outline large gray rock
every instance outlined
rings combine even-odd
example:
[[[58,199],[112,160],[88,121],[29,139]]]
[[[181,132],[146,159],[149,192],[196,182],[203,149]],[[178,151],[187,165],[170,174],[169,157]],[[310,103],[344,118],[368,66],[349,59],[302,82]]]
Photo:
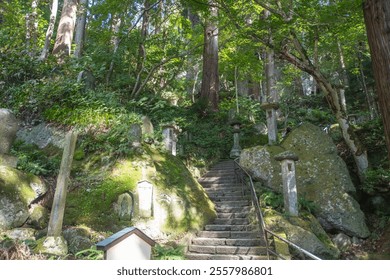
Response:
[[[15,116],[10,110],[1,108],[0,111],[0,154],[7,154],[10,152],[14,139],[15,141],[16,134],[19,128],[18,120],[17,120]]]
[[[50,144],[54,146],[62,149],[64,146],[65,132],[55,128],[45,123],[40,124],[30,128],[26,127],[21,128],[17,133],[17,138],[22,141],[29,144],[34,144],[38,146],[38,147],[42,149],[46,147]]]
[[[46,185],[37,177],[33,175],[27,175],[13,168],[5,166],[0,166],[0,229],[9,229],[22,226],[25,223],[29,216],[29,207],[33,201],[45,194],[47,191]]]
[[[337,154],[337,150],[331,138],[327,135],[319,128],[311,124],[306,123],[298,127],[291,132],[279,146],[262,146],[249,149],[243,151],[240,158],[241,164],[252,174],[255,179],[260,181],[266,186],[278,192],[282,191],[282,182],[280,165],[272,158],[283,150],[288,150],[292,151],[300,158],[296,165],[298,196],[309,201],[313,201],[316,206],[315,215],[323,227],[327,230],[334,230],[343,232],[351,236],[362,238],[368,237],[370,233],[366,225],[364,215],[355,199],[351,196],[356,190],[351,180],[345,163]]]

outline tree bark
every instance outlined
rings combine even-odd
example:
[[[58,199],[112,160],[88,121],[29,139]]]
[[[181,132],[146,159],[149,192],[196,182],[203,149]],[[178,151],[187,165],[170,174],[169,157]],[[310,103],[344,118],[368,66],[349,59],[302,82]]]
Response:
[[[75,37],[75,47],[74,56],[79,59],[82,55],[84,44],[85,33],[87,16],[88,4],[88,0],[79,0],[79,4],[77,20],[76,26]]]
[[[140,41],[138,48],[138,59],[136,69],[136,75],[137,75],[134,87],[133,88],[131,96],[134,98],[138,97],[139,91],[139,87],[141,86],[142,82],[142,73],[144,70],[144,66],[146,58],[145,44],[144,44],[146,39],[148,35],[149,23],[150,19],[149,16],[150,4],[149,0],[145,0],[144,3],[144,9],[141,28]]]
[[[116,14],[113,18],[113,23],[112,21],[111,27],[113,34],[111,38],[111,44],[113,48],[113,52],[112,56],[115,57],[116,54],[119,47],[120,41],[119,37],[119,33],[121,25],[122,22],[120,17],[117,15]],[[110,63],[110,66],[106,76],[106,83],[108,84],[111,78],[113,72],[114,66],[114,59],[112,59]]]
[[[49,23],[47,30],[45,39],[45,43],[39,58],[40,61],[42,61],[46,59],[48,55],[50,46],[50,42],[53,35],[58,9],[58,0],[53,0],[52,3],[51,9],[51,13]]]
[[[28,54],[32,57],[34,56],[34,52],[36,51],[37,36],[38,28],[38,8],[39,0],[32,0],[31,5],[31,13],[27,13],[25,18],[26,20],[26,44],[28,52]]]
[[[217,7],[213,6],[213,1],[210,1],[210,14],[211,18],[206,21],[204,29],[204,37],[203,60],[203,66],[201,90],[201,99],[208,105],[206,106],[210,108],[214,111],[218,111],[219,95],[219,82],[218,59],[218,28],[215,22],[215,20],[218,15],[218,11]]]
[[[77,7],[77,0],[64,0],[63,8],[62,10],[61,17],[57,31],[57,35],[56,40],[53,51],[53,55],[57,55],[60,59],[66,56],[70,56],[71,52],[71,48],[75,26],[76,21]]]
[[[379,103],[379,106],[383,122],[386,142],[387,143],[388,159],[390,162],[390,1],[386,0],[365,0],[363,7],[364,17],[370,49],[374,75]]]

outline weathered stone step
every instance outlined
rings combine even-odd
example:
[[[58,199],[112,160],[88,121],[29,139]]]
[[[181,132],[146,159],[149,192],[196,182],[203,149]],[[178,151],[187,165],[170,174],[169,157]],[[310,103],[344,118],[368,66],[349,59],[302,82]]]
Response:
[[[246,218],[236,218],[230,219],[222,218],[218,218],[214,220],[213,224],[218,225],[247,225],[249,224],[249,220]]]
[[[232,206],[228,206],[222,207],[216,206],[216,209],[217,213],[246,213],[251,210],[251,207],[249,206],[240,207]]]
[[[217,213],[217,218],[222,218],[226,219],[235,218],[247,218],[247,217],[250,212],[248,211],[242,211],[244,212],[236,213]]]
[[[189,248],[189,252],[193,253],[210,254],[236,255],[260,255],[265,253],[266,255],[266,251],[264,247],[258,246],[245,246],[247,247],[241,246],[208,246],[194,245],[190,245]]]
[[[217,188],[215,189],[209,189],[211,188],[205,189],[205,190],[209,197],[213,197],[217,198],[218,197],[231,196],[235,195],[237,196],[241,196],[243,193],[243,191],[241,187],[237,187],[235,188],[228,188],[222,189],[222,190]]]
[[[197,235],[198,237],[209,238],[225,238],[244,239],[253,239],[260,238],[260,235],[258,231],[199,231]]]
[[[192,245],[216,246],[261,246],[263,242],[259,239],[236,239],[230,238],[232,239],[222,238],[209,238],[197,237],[192,240]]]
[[[193,260],[266,260],[267,258],[266,256],[248,255],[224,255],[204,254],[192,253],[188,253],[185,255],[187,260]]]
[[[206,184],[232,184],[236,183],[236,181],[234,177],[229,177],[225,178],[219,177],[203,177],[199,179],[198,180],[198,181],[201,185]]]
[[[202,186],[205,190],[206,191],[233,191],[246,190],[246,188],[244,188],[240,185],[236,184],[216,184],[210,183],[212,184],[202,184]]]
[[[254,225],[248,224],[250,225],[219,225],[209,224],[211,225],[206,225],[205,228],[206,231],[251,231],[256,229],[256,226]]]
[[[248,200],[238,200],[234,201],[230,200],[228,201],[214,201],[214,205],[215,204],[217,208],[222,208],[239,207],[249,206],[250,205],[250,201]]]
[[[213,201],[214,202],[221,202],[238,201],[244,201],[248,202],[250,199],[251,198],[247,195],[244,196],[240,195],[234,195],[216,196],[210,196],[209,194],[209,196]]]

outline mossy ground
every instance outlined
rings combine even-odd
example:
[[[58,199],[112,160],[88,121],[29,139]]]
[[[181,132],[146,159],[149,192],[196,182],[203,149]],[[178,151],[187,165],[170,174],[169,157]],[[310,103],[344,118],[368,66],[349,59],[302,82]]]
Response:
[[[119,195],[129,191],[135,193],[138,182],[145,177],[155,186],[157,192],[171,194],[181,199],[183,208],[179,211],[172,205],[165,206],[168,216],[164,224],[164,231],[177,235],[194,229],[198,229],[215,216],[211,203],[201,187],[192,176],[180,159],[144,145],[143,152],[118,159],[112,159],[109,155],[105,156],[94,154],[75,162],[72,172],[72,182],[67,199],[64,221],[65,226],[85,225],[99,231],[113,232],[127,226],[133,225],[137,217],[131,221],[120,220],[113,210],[113,206]],[[142,172],[142,166],[147,167]]]

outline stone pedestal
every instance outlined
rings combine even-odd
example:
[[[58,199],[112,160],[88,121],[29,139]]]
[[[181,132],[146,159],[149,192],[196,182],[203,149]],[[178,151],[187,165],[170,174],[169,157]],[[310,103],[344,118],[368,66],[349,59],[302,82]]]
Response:
[[[237,121],[233,121],[231,124],[233,127],[233,142],[234,140],[233,146],[230,152],[230,158],[236,158],[240,156],[242,150],[239,143],[239,139],[240,127],[241,123]]]
[[[284,207],[287,213],[292,216],[298,216],[298,202],[296,181],[295,166],[295,161],[298,161],[298,157],[290,151],[286,151],[275,156],[275,160],[279,161],[281,162],[283,185]]]
[[[277,118],[276,113],[279,107],[279,103],[262,103],[261,108],[266,110],[266,117],[267,121],[268,133],[269,144],[272,145],[278,142]]]

